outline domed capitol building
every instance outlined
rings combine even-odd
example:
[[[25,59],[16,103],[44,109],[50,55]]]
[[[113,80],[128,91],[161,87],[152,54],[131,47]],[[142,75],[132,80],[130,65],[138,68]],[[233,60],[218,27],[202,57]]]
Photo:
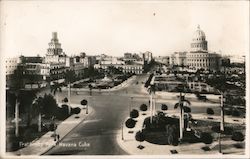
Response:
[[[190,70],[197,71],[195,70],[201,69],[214,71],[218,71],[220,69],[221,61],[221,57],[219,54],[215,53],[209,53],[208,50],[208,43],[206,40],[206,36],[204,32],[200,28],[200,26],[198,26],[196,31],[194,33],[191,44],[191,48],[190,52],[175,52],[175,53],[171,55],[171,63],[172,65],[185,66]]]

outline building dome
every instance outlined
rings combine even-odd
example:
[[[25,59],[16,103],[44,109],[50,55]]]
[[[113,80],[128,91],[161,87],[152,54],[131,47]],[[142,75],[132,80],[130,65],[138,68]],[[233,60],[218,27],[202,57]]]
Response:
[[[193,37],[193,41],[202,41],[206,40],[206,37],[204,31],[200,29],[200,26],[198,25],[197,29],[194,33]]]
[[[191,47],[191,52],[207,52],[207,44],[206,37],[204,31],[201,30],[199,24],[197,28],[197,29],[194,33],[192,40]]]

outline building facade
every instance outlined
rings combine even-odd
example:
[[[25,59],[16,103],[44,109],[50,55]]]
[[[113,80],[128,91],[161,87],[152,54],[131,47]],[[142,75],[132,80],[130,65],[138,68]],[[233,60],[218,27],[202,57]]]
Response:
[[[192,39],[190,52],[175,52],[175,53],[171,55],[171,63],[172,65],[185,66],[190,70],[197,71],[195,70],[201,69],[214,71],[218,71],[220,70],[221,62],[221,56],[218,54],[214,52],[209,52],[208,49],[208,43],[206,40],[206,36],[204,32],[200,28],[200,26],[198,26],[196,31],[195,31]]]

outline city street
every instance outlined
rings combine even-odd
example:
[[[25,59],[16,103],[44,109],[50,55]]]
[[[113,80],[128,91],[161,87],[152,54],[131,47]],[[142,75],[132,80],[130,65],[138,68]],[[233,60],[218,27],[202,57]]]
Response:
[[[84,92],[78,92],[78,95],[72,92],[71,103],[79,103],[83,99],[88,99],[91,105],[95,111],[95,113],[89,116],[66,136],[61,140],[61,143],[44,154],[47,155],[60,155],[64,154],[67,155],[71,154],[76,155],[125,155],[126,153],[121,149],[117,143],[116,138],[117,133],[121,133],[121,128],[122,124],[127,116],[129,116],[129,111],[134,108],[139,110],[139,106],[143,103],[148,104],[149,99],[149,95],[142,91],[144,84],[141,82],[145,82],[147,78],[147,75],[137,76],[127,87],[122,88],[118,90],[107,92],[92,92],[91,98],[88,91]],[[200,107],[194,107],[191,112],[198,113],[205,113],[206,108]],[[59,97],[60,100],[67,96],[67,91],[60,93]],[[169,105],[169,109],[173,109],[173,102],[163,102]],[[156,109],[160,111],[160,101],[157,105]],[[132,97],[130,96],[137,96],[142,95],[138,98]],[[215,109],[215,112],[219,112],[219,109]],[[84,146],[81,146],[81,142],[85,144]]]
[[[129,94],[138,93],[140,88],[141,88],[141,84],[136,85],[136,81],[144,82],[146,79],[145,75],[141,77],[138,77],[132,81],[131,85],[126,88],[111,92],[93,92],[91,98],[90,105],[95,109],[95,113],[88,117],[85,121],[80,124],[70,133],[63,139],[62,138],[61,143],[67,143],[71,144],[74,143],[78,144],[80,142],[90,144],[87,146],[82,146],[72,147],[63,145],[59,145],[53,148],[44,155],[68,154],[79,155],[117,155],[125,155],[126,153],[117,145],[116,138],[116,134],[120,133],[120,129],[123,121],[129,114],[129,104],[131,104],[131,100],[129,95],[126,95],[126,90]],[[81,92],[80,95],[73,94],[71,100],[72,103],[77,103],[81,101],[85,97],[89,98],[89,92]],[[66,91],[59,95],[62,97],[68,93]]]

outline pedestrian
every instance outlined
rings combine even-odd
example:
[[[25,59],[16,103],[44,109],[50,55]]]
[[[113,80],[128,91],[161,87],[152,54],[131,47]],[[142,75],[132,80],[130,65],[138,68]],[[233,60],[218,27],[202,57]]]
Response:
[[[58,135],[57,133],[57,141],[59,141],[60,137],[59,133]]]

